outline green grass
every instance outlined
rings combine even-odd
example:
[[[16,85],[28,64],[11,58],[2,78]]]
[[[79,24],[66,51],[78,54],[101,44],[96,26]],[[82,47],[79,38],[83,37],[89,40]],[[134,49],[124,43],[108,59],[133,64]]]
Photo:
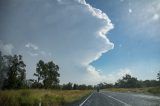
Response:
[[[160,94],[160,87],[153,87],[155,88],[151,88],[147,91],[154,94]]]
[[[89,95],[91,91],[87,90],[54,90],[47,90],[31,89],[25,90],[10,90],[0,91],[0,106],[39,106],[37,105],[41,104],[41,106],[60,106],[62,105],[71,103],[77,101],[81,99],[87,95]]]
[[[129,92],[142,93],[149,93],[156,94],[160,94],[160,87],[146,87],[144,88],[109,88],[104,90],[106,90],[116,92]]]

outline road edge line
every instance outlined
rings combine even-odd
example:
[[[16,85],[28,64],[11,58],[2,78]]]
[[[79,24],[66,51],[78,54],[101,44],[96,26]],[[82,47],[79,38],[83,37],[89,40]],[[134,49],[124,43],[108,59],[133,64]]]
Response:
[[[107,96],[108,97],[113,99],[125,105],[126,106],[133,106],[131,105],[126,103],[118,99],[111,96]],[[105,97],[106,95],[104,93],[100,93],[103,94]]]
[[[79,106],[83,106],[84,103],[91,97],[93,93],[89,95]]]

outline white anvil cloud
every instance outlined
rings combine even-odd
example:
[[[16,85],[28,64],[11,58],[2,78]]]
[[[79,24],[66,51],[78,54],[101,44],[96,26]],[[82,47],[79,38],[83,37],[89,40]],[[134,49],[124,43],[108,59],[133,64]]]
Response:
[[[17,53],[21,53],[24,57],[25,63],[26,61],[28,71],[27,75],[30,79],[34,72],[36,62],[40,59],[44,59],[45,61],[52,60],[60,66],[60,70],[61,78],[60,76],[61,83],[72,82],[93,84],[98,83],[101,81],[106,81],[107,77],[98,71],[94,66],[90,65],[92,62],[100,58],[101,55],[111,49],[115,46],[109,40],[106,36],[107,32],[113,28],[111,21],[107,16],[107,15],[100,10],[93,7],[85,2],[85,0],[24,0],[11,0],[13,1],[5,0],[7,1],[1,11],[4,11],[8,14],[0,14],[4,16],[2,25],[4,29],[9,29],[3,31],[3,35],[7,35],[3,38],[6,38],[15,46]],[[28,55],[27,48],[24,46],[31,47],[35,49],[40,49],[45,51],[45,53],[51,53],[51,55],[47,57],[43,57],[43,55],[39,55],[32,57]],[[29,41],[31,45],[26,45]],[[34,43],[38,46],[33,46]],[[11,18],[4,18],[9,16]],[[17,44],[21,42],[21,45]],[[36,54],[36,51],[33,52]]]

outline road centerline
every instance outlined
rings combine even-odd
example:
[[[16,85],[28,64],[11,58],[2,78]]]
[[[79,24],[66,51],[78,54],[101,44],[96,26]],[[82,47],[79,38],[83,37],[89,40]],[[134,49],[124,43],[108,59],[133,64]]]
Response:
[[[93,94],[93,93],[87,97],[79,106],[83,106],[83,105]]]
[[[103,95],[113,99],[125,105],[126,106],[133,106],[131,105],[126,103],[118,99],[111,96],[108,96],[103,93],[101,91],[101,95],[102,93]]]

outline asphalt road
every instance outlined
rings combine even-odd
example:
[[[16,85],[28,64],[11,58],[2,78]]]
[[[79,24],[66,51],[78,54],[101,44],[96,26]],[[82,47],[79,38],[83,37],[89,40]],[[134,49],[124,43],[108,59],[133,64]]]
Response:
[[[112,92],[106,91],[108,92],[101,91],[101,92],[97,93],[99,92],[94,92],[89,96],[82,101],[76,104],[70,105],[71,106],[160,106],[160,97],[156,96],[142,94],[128,93],[122,93]]]

